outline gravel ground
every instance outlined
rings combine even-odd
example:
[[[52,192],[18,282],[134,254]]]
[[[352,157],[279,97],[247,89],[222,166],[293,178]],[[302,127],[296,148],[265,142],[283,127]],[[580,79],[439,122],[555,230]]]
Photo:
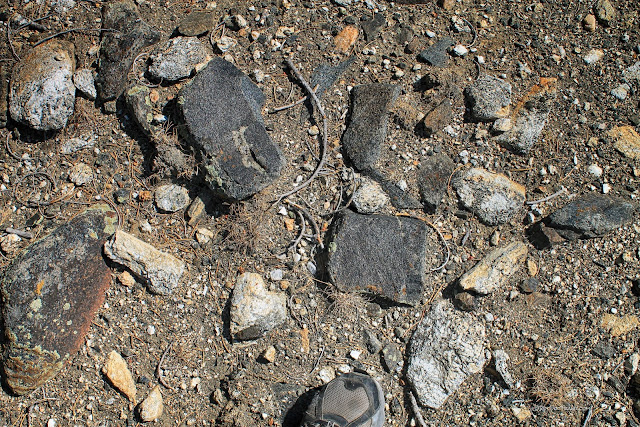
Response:
[[[168,37],[191,11],[209,9],[215,15],[214,30],[199,37],[211,55],[226,56],[258,85],[266,97],[264,116],[266,129],[288,162],[276,182],[243,202],[207,201],[205,216],[192,220],[183,208],[171,213],[158,209],[151,194],[158,186],[174,183],[187,188],[191,200],[208,195],[198,170],[173,172],[156,161],[158,152],[121,101],[113,115],[87,97],[77,96],[73,115],[61,131],[33,131],[12,121],[0,133],[4,145],[0,162],[0,226],[31,232],[33,239],[0,236],[3,270],[31,242],[74,217],[87,206],[107,200],[117,208],[122,229],[187,263],[186,277],[169,297],[150,293],[142,283],[120,280],[123,268],[112,265],[113,281],[81,348],[56,377],[31,394],[14,397],[6,387],[0,394],[0,425],[138,425],[133,405],[108,382],[101,371],[111,350],[121,353],[136,381],[140,401],[160,382],[165,409],[159,425],[296,425],[312,390],[337,373],[356,369],[369,373],[381,381],[387,402],[387,425],[418,425],[406,375],[410,335],[438,297],[453,299],[459,278],[496,247],[527,240],[527,226],[567,204],[574,194],[607,193],[638,205],[640,160],[617,151],[608,130],[622,125],[640,130],[639,80],[624,84],[623,72],[637,62],[640,51],[640,9],[635,1],[611,0],[614,16],[600,16],[601,2],[560,0],[538,2],[468,1],[416,4],[368,0],[221,2],[139,0],[137,4],[143,19]],[[486,296],[473,295],[472,316],[485,325],[489,351],[505,350],[514,384],[509,388],[493,361],[477,374],[470,376],[439,410],[419,408],[426,425],[639,425],[633,407],[640,393],[631,377],[630,362],[638,352],[640,296],[640,222],[636,211],[633,221],[599,238],[564,242],[542,250],[529,245],[527,262],[499,289]],[[292,252],[290,247],[300,231],[295,206],[274,200],[310,175],[318,160],[322,122],[313,120],[304,104],[273,113],[269,112],[307,94],[283,61],[291,57],[307,80],[320,64],[336,65],[352,56],[355,61],[321,97],[328,121],[328,161],[320,177],[288,199],[311,213],[324,240],[336,210],[346,205],[360,177],[343,157],[340,140],[348,123],[351,87],[367,83],[393,83],[402,87],[377,164],[391,182],[406,185],[408,194],[420,200],[418,165],[436,153],[447,153],[457,171],[473,165],[503,174],[525,187],[529,202],[557,194],[546,202],[524,206],[512,220],[491,227],[460,207],[454,189],[448,186],[444,200],[433,214],[420,209],[396,209],[387,204],[381,213],[419,217],[429,223],[427,270],[445,266],[427,274],[423,297],[416,306],[397,305],[364,293],[341,293],[319,273],[324,253],[313,237],[304,237]],[[82,0],[63,13],[67,1],[15,2],[0,6],[3,29],[0,58],[3,70],[15,65],[39,39],[76,28],[56,38],[74,43],[77,67],[95,69],[100,36],[100,29],[103,3]],[[511,152],[491,139],[491,123],[470,119],[463,91],[484,73],[511,83],[513,106],[542,78],[557,78],[558,93],[541,136],[527,155]],[[261,274],[270,289],[287,293],[288,321],[256,340],[234,342],[229,335],[230,299],[238,275],[246,271]],[[409,117],[416,111],[426,114],[443,98],[451,99],[451,118],[428,137]],[[433,67],[418,59],[418,53],[446,35],[469,52],[448,53],[447,67]],[[139,59],[128,76],[167,97],[185,84],[147,81]],[[189,156],[172,116],[167,113],[165,140]],[[90,166],[94,179],[80,186],[69,181],[80,162]],[[6,23],[16,13],[43,26],[14,26],[7,39]],[[66,155],[61,147],[75,137],[90,142],[90,147]],[[356,40],[341,51],[339,41],[349,25],[359,29]],[[366,33],[376,13],[384,18],[377,34]],[[439,75],[444,84],[428,88],[422,76]],[[621,322],[622,334],[606,325],[612,315]],[[390,369],[394,348],[405,368]],[[598,61],[587,64],[592,49],[603,53]],[[232,16],[243,16],[248,26],[235,25]],[[366,336],[372,332],[381,343],[377,349]]]

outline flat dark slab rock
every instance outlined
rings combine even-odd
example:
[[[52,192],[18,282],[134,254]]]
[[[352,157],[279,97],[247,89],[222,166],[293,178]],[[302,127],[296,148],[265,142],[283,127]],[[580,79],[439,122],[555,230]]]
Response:
[[[352,92],[351,118],[342,139],[343,147],[346,155],[358,170],[364,170],[373,167],[380,156],[382,145],[387,135],[388,112],[400,93],[400,87],[396,85],[376,83],[355,86]]]
[[[600,237],[631,222],[636,208],[633,204],[618,198],[601,194],[592,193],[579,197],[550,215],[545,222],[550,227],[555,229],[560,236],[570,240],[581,238],[591,238]]]
[[[423,61],[432,66],[441,67],[447,67],[449,59],[448,49],[456,43],[451,37],[444,37],[418,54],[418,58]]]
[[[426,209],[430,212],[434,212],[440,204],[442,199],[446,193],[449,180],[453,172],[455,165],[453,161],[445,154],[440,153],[427,158],[421,165],[418,174],[418,184],[422,200]]]
[[[182,89],[179,95],[178,103],[183,119],[186,139],[201,151],[206,182],[213,191],[222,197],[233,200],[244,199],[260,191],[279,177],[285,161],[280,149],[273,142],[266,131],[261,114],[261,109],[265,99],[264,95],[250,79],[232,64],[219,57],[214,57],[208,65],[195,76],[191,82]]]
[[[142,49],[160,41],[160,33],[143,20],[135,4],[130,0],[125,0],[105,4],[103,12],[103,29],[111,29],[116,31],[103,31],[100,52],[99,72],[96,81],[99,96],[102,101],[112,100],[120,96],[124,90],[127,83],[127,75],[136,57]]]
[[[335,219],[328,246],[327,270],[332,283],[342,291],[367,291],[396,302],[413,305],[420,301],[426,274],[427,227],[424,222],[413,218],[382,215],[361,215],[346,211]]]
[[[2,315],[4,320],[6,347],[2,361],[3,372],[6,383],[15,394],[26,394],[38,388],[58,373],[65,362],[79,350],[96,312],[103,303],[110,280],[110,271],[102,257],[102,246],[107,236],[113,232],[117,214],[105,206],[89,209],[55,230],[49,235],[27,247],[10,265],[2,278]]]

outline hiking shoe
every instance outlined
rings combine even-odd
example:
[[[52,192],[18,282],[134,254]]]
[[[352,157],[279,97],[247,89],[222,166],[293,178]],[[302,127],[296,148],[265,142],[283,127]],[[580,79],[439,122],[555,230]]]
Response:
[[[369,376],[358,373],[349,373],[338,377],[326,384],[314,397],[307,410],[303,419],[302,427],[382,427],[385,418],[384,413],[384,399],[381,387],[374,379]]]

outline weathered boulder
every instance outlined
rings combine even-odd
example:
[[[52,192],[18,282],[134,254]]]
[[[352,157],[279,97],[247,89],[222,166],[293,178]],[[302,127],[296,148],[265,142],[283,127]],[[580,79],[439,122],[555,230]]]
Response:
[[[482,222],[491,225],[495,225],[505,223],[512,219],[522,207],[524,203],[526,190],[523,186],[509,179],[505,175],[493,173],[481,168],[472,168],[454,175],[452,185],[456,191],[461,202],[465,207],[477,215]]]
[[[104,254],[113,261],[126,267],[146,282],[150,291],[157,294],[171,294],[178,285],[186,267],[182,261],[169,254],[160,251],[151,245],[121,230],[117,230],[113,235],[104,245]]]
[[[31,49],[13,69],[9,92],[9,108],[11,117],[16,121],[38,130],[57,130],[63,128],[74,111],[76,89],[73,80],[75,65],[74,45],[69,42],[54,39]]]
[[[106,205],[87,210],[56,229],[52,233],[27,247],[7,268],[2,279],[2,315],[4,320],[6,347],[2,360],[4,376],[9,387],[15,394],[25,394],[35,390],[57,374],[63,366],[80,348],[97,311],[104,301],[106,290],[110,283],[110,271],[102,258],[101,249],[106,237],[113,232],[117,217]]]
[[[541,134],[546,123],[550,112],[553,107],[557,93],[557,79],[553,78],[541,78],[539,84],[533,86],[525,95],[515,107],[510,117],[512,126],[509,130],[496,137],[496,141],[507,148],[517,153],[522,154],[528,153],[536,142]]]
[[[200,151],[204,162],[202,166],[208,186],[217,194],[231,200],[239,200],[244,199],[260,191],[277,179],[285,163],[282,153],[266,132],[261,114],[261,108],[265,100],[264,95],[252,81],[232,64],[219,57],[215,57],[180,92],[178,102],[184,122],[185,138]]]
[[[528,253],[528,249],[526,245],[521,242],[514,242],[504,247],[495,249],[486,256],[460,278],[459,283],[461,288],[465,290],[470,290],[485,295],[490,293],[502,286],[521,266],[524,262]]]

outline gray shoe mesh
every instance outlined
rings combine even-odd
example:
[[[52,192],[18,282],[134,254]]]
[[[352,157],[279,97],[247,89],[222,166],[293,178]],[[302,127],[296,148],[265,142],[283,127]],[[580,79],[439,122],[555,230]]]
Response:
[[[344,418],[349,424],[364,414],[369,407],[369,400],[366,392],[363,387],[359,387],[353,390],[349,390],[344,387],[344,382],[338,381],[329,384],[324,396],[323,408],[330,408],[331,414],[338,414]],[[322,411],[326,413],[321,415],[326,415],[327,411]]]

